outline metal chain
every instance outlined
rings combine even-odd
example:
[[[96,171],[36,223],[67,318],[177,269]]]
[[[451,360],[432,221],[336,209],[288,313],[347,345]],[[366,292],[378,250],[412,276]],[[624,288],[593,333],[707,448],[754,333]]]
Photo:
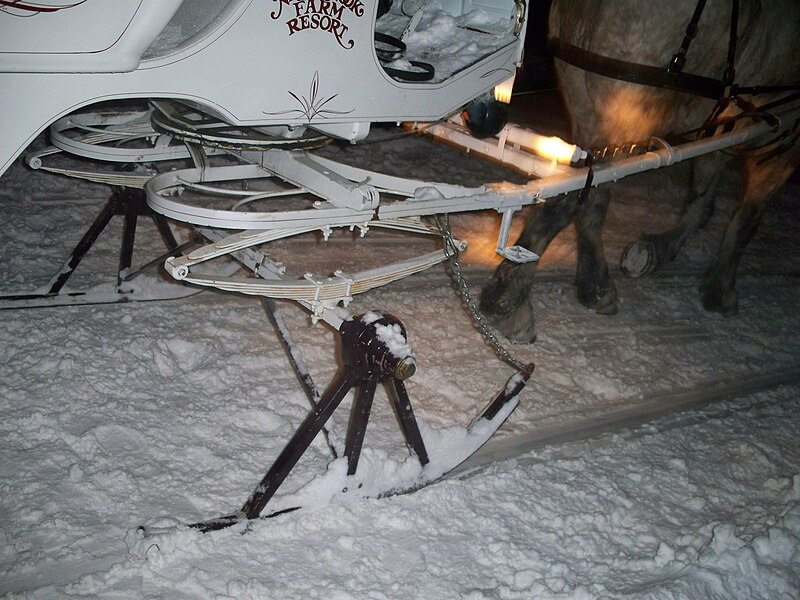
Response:
[[[475,299],[471,293],[458,260],[459,249],[454,240],[450,227],[449,215],[435,215],[436,223],[440,231],[446,247],[453,278],[456,283],[467,308],[473,319],[474,325],[486,342],[493,350],[499,358],[518,371],[529,370],[529,366],[513,357],[491,330]]]

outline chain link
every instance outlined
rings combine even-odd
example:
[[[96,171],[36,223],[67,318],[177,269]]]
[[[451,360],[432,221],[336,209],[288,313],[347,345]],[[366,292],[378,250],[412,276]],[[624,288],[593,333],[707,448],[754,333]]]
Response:
[[[460,293],[477,329],[486,342],[493,350],[500,359],[518,371],[529,370],[529,366],[514,358],[491,330],[475,299],[471,293],[458,260],[459,249],[452,235],[449,220],[449,215],[435,215],[436,223],[444,241],[446,248],[453,278],[457,285]]]

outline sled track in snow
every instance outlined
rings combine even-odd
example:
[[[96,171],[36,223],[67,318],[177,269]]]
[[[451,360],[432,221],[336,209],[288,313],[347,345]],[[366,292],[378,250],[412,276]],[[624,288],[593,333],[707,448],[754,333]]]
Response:
[[[582,418],[563,426],[545,427],[521,435],[491,440],[480,450],[447,476],[449,477],[462,476],[497,462],[518,457],[536,449],[592,438],[604,434],[619,432],[636,427],[666,416],[701,409],[712,404],[765,392],[784,386],[800,384],[800,362],[777,369],[742,377],[734,381],[727,378],[705,382],[691,388],[649,394],[640,400],[631,401],[631,406],[599,415]]]

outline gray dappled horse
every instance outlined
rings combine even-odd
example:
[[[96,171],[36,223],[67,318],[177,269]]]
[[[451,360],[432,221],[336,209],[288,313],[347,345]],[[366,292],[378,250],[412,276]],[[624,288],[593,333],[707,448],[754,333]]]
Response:
[[[702,127],[716,107],[715,99],[648,85],[639,85],[597,74],[556,59],[555,66],[572,125],[572,141],[585,148],[613,146]],[[557,46],[576,48],[609,58],[666,69],[678,51],[698,5],[697,0],[655,2],[636,0],[554,0],[549,18],[549,37]],[[755,142],[760,148],[738,153],[743,163],[744,182],[739,205],[725,232],[716,257],[700,285],[704,308],[729,315],[737,313],[736,271],[743,249],[756,231],[766,202],[800,164],[800,143],[787,144],[785,138],[763,148],[763,139]],[[614,314],[618,307],[616,287],[610,277],[601,239],[601,229],[611,197],[609,185],[600,185],[581,202],[575,192],[532,210],[517,243],[541,255],[558,232],[574,221],[577,233],[576,285],[578,301],[602,314]],[[800,84],[800,2],[796,0],[743,0],[739,3],[735,59],[735,83],[741,86]],[[631,276],[646,275],[675,257],[688,237],[705,225],[713,210],[715,191],[726,157],[717,152],[694,160],[687,207],[673,230],[646,236],[629,246],[622,259],[623,272]],[[527,343],[535,339],[531,293],[536,263],[516,264],[506,260],[497,268],[481,295],[481,309],[507,338]],[[728,62],[733,0],[709,0],[699,17],[697,36],[690,43],[681,73],[721,79]],[[761,105],[785,94],[747,97],[750,102]],[[722,117],[742,112],[742,108],[731,102]]]

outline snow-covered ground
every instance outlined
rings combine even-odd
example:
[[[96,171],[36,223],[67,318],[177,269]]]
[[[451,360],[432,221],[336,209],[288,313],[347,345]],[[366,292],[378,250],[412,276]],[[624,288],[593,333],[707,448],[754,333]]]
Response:
[[[600,317],[579,306],[573,296],[574,235],[567,229],[543,258],[535,295],[539,337],[535,345],[512,347],[513,354],[538,366],[517,410],[468,470],[413,494],[375,499],[346,498],[326,506],[207,534],[181,529],[143,539],[136,529],[143,524],[164,526],[210,518],[238,509],[308,410],[305,398],[257,300],[209,293],[167,302],[1,311],[0,319],[0,594],[10,598],[262,598],[389,599],[590,598],[787,599],[800,597],[800,282],[796,265],[800,249],[797,180],[781,191],[744,258],[739,282],[741,314],[730,319],[704,313],[697,298],[697,279],[733,206],[736,172],[730,170],[717,216],[663,276],[632,282],[617,275],[621,313]],[[490,352],[473,329],[442,267],[356,298],[351,309],[388,311],[404,320],[420,369],[407,385],[417,414],[434,428],[465,424],[513,373]],[[108,196],[108,189],[27,170],[19,161],[0,180],[2,293],[30,290],[46,282]],[[424,139],[408,137],[390,142],[326,148],[324,153],[396,172],[469,184],[513,175]],[[687,169],[679,167],[629,178],[610,209],[606,239],[612,264],[637,232],[665,228],[679,211]],[[419,241],[370,231],[365,241],[336,233],[328,243],[307,237],[283,245],[288,266],[325,274],[343,264],[359,266],[418,249]],[[283,311],[319,385],[336,372],[334,335],[289,304]],[[465,270],[476,291],[492,270],[496,214],[454,216],[456,235],[471,241]],[[405,450],[392,412],[379,391],[365,442],[364,461],[401,460]],[[113,277],[120,225],[114,222],[69,285],[84,288]],[[324,471],[331,457],[318,438],[286,485],[291,490]],[[642,414],[710,398],[722,401],[641,423]],[[148,223],[139,227],[139,259],[159,254],[157,237]],[[617,419],[626,419],[627,428],[604,433]],[[346,425],[345,407],[334,417],[339,431]],[[376,130],[372,139],[398,133],[394,130]]]

